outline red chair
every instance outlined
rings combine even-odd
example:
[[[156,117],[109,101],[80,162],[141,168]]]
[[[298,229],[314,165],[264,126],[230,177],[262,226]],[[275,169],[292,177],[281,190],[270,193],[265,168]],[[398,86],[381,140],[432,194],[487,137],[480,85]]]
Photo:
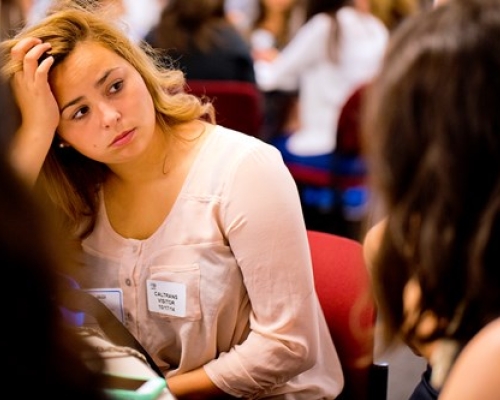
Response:
[[[225,127],[239,131],[253,136],[260,137],[263,121],[263,98],[262,94],[256,85],[250,82],[240,81],[204,80],[188,80],[186,90],[191,93],[199,97],[206,97],[213,102],[215,108],[217,123]]]
[[[388,365],[374,363],[374,350],[376,311],[374,300],[371,295],[369,275],[364,262],[362,245],[357,241],[329,233],[308,230],[308,237],[311,253],[316,291],[340,359],[344,374],[345,386],[338,400],[386,400],[388,383]]]

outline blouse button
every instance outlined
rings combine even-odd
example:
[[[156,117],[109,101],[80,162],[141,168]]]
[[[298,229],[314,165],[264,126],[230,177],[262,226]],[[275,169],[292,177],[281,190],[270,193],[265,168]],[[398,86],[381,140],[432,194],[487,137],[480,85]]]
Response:
[[[126,279],[125,282],[127,286],[131,286],[131,280],[130,279]]]

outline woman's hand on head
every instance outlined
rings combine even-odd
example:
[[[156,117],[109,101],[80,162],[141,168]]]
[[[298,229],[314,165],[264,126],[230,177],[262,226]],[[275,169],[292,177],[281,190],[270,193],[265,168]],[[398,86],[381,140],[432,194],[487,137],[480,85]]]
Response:
[[[46,134],[50,131],[47,141],[50,144],[59,122],[60,115],[58,106],[49,84],[48,78],[50,69],[55,60],[51,57],[42,58],[45,53],[51,49],[50,43],[44,42],[37,38],[30,37],[22,39],[12,48],[11,53],[12,59],[22,61],[22,69],[15,73],[12,81],[13,89],[22,117],[22,126],[24,130],[35,133],[38,132]]]
[[[12,89],[21,113],[22,120],[21,125],[13,139],[10,157],[12,165],[30,186],[34,185],[38,177],[46,157],[49,151],[60,119],[60,114],[58,105],[49,85],[49,71],[54,62],[53,57],[43,58],[43,54],[51,49],[51,44],[43,43],[40,39],[31,37],[22,39],[10,50],[12,59],[21,62],[22,68],[13,75],[12,82]]]

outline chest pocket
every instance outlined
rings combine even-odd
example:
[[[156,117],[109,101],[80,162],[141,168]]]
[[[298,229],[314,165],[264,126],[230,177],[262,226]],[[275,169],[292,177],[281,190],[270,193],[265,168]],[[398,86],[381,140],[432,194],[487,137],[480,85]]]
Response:
[[[148,309],[151,314],[160,318],[182,318],[191,321],[197,321],[201,319],[200,293],[200,269],[198,264],[186,264],[184,265],[173,265],[153,266],[150,270],[150,275],[147,280],[147,297]]]

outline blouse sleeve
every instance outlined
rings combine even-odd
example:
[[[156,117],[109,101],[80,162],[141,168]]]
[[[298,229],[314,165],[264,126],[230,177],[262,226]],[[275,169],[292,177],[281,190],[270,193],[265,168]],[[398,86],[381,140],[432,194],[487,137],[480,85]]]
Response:
[[[205,366],[206,372],[218,387],[233,395],[248,398],[263,394],[313,366],[315,362],[319,337],[318,306],[315,297],[312,269],[306,230],[296,186],[278,151],[274,147],[267,146],[254,148],[241,157],[231,174],[231,183],[228,188],[227,201],[224,213],[224,223],[228,241],[240,268],[252,307],[250,318],[250,334],[244,342]]]

